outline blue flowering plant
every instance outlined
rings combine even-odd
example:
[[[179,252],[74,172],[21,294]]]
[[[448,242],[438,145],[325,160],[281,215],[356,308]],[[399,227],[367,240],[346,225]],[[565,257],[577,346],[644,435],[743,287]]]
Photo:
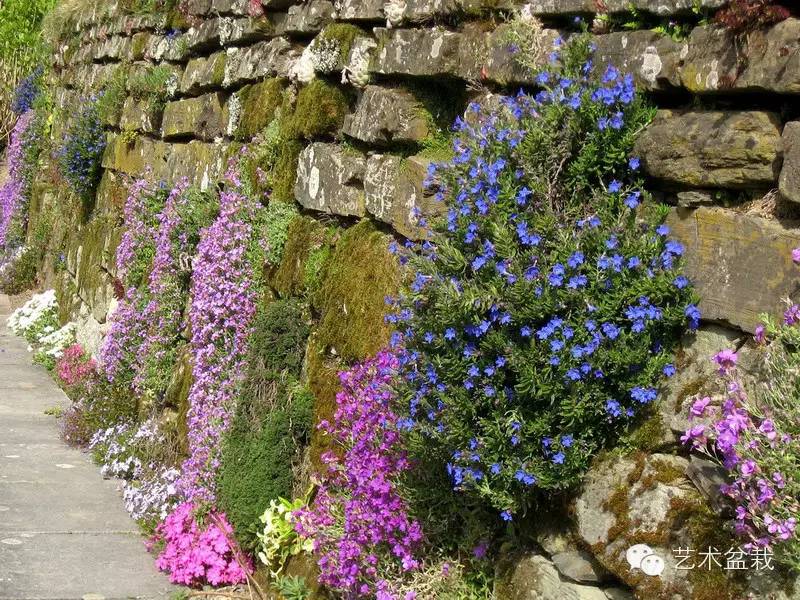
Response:
[[[103,129],[98,108],[98,97],[92,97],[83,101],[79,111],[66,130],[62,144],[57,151],[57,155],[60,173],[75,194],[87,205],[92,199],[101,175],[101,159],[106,146],[106,136]]]
[[[587,36],[577,36],[568,44],[556,43],[550,65],[538,75],[539,91],[503,98],[496,110],[486,111],[474,104],[456,126],[455,156],[450,162],[431,166],[429,181],[439,200],[447,203],[446,217],[432,226],[429,238],[400,252],[414,269],[407,294],[390,301],[396,309],[387,317],[397,327],[392,342],[404,346],[404,392],[407,414],[400,424],[427,453],[442,455],[455,489],[479,494],[508,520],[525,509],[537,491],[562,490],[576,483],[600,449],[612,445],[656,397],[660,381],[675,372],[672,349],[685,329],[698,327],[699,314],[688,279],[681,273],[682,245],[669,237],[665,207],[655,206],[643,192],[638,160],[630,155],[635,137],[653,114],[636,93],[632,78],[610,67],[593,78],[592,49]]]
[[[21,115],[35,107],[33,106],[40,93],[44,71],[42,67],[38,66],[27,76],[21,80],[15,89],[11,109],[17,115]]]

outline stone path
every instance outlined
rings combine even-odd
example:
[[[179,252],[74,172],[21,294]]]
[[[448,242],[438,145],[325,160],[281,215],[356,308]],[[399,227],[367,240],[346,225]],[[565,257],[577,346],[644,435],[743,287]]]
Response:
[[[153,557],[147,554],[135,523],[128,517],[117,489],[118,482],[103,479],[87,455],[64,445],[58,437],[55,419],[44,414],[45,409],[58,405],[65,407],[70,402],[41,367],[32,364],[25,342],[8,331],[5,324],[9,309],[7,297],[0,296],[0,600],[79,599],[168,598],[174,590],[165,576],[155,570]]]

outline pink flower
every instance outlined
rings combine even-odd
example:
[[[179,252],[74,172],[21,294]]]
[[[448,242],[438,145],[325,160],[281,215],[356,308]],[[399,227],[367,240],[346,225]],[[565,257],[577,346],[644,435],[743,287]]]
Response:
[[[752,459],[745,460],[740,466],[740,471],[743,476],[748,477],[756,471],[757,467],[755,463]]]
[[[731,369],[735,367],[738,359],[738,357],[734,350],[725,349],[717,353],[712,359],[718,364],[720,373],[725,374]]]
[[[800,247],[796,248],[795,248],[791,251],[792,261],[796,264],[800,264]]]
[[[687,443],[690,441],[693,443],[699,443],[700,439],[705,432],[706,426],[701,424],[693,427],[686,431],[682,437],[681,435],[680,441],[683,443]]]
[[[784,312],[784,324],[791,326],[800,321],[800,306],[795,304],[788,309]]]
[[[764,325],[760,324],[755,328],[754,338],[758,344],[763,344],[766,339],[766,331]]]

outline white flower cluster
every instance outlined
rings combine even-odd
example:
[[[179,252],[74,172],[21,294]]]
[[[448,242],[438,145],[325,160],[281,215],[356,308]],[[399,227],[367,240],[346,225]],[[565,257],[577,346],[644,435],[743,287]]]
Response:
[[[49,356],[57,359],[61,357],[65,349],[75,343],[77,327],[75,323],[70,322],[59,329],[53,331],[39,338],[40,351]]]
[[[152,519],[162,521],[168,516],[177,505],[180,499],[177,487],[177,482],[180,477],[180,471],[175,468],[164,468],[139,481],[130,481],[125,483],[123,489],[123,498],[126,509],[134,520],[140,521]]]
[[[132,479],[140,476],[142,469],[142,462],[135,454],[135,445],[132,440],[133,436],[130,425],[124,422],[106,429],[99,430],[93,435],[88,448],[93,451],[101,464],[101,474],[107,478],[113,477],[121,479]]]
[[[49,290],[40,294],[36,294],[25,304],[12,313],[7,320],[7,326],[15,333],[23,337],[31,343],[36,344],[40,343],[40,339],[57,330],[58,326],[58,307],[54,290]]]

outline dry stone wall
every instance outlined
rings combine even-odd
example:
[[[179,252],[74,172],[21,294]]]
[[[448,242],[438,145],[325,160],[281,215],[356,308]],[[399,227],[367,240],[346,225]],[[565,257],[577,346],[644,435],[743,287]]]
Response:
[[[263,0],[264,15],[250,16],[250,0],[187,0],[188,21],[171,15],[127,15],[111,1],[81,15],[63,35],[55,60],[57,103],[67,114],[123,74],[128,94],[119,113],[107,119],[108,141],[95,207],[64,232],[66,270],[58,278],[65,316],[79,321],[83,345],[96,349],[115,301],[111,283],[126,177],[149,171],[170,182],[185,176],[203,189],[216,185],[231,157],[269,125],[278,110],[291,110],[294,134],[285,144],[287,171],[281,193],[313,220],[339,219],[345,225],[368,218],[402,239],[419,237],[418,217],[441,210],[423,185],[430,161],[441,158],[448,124],[472,102],[491,103],[497,94],[535,85],[532,75],[518,64],[508,42],[510,0]],[[595,25],[596,69],[612,65],[631,74],[660,110],[636,146],[655,198],[673,205],[667,222],[687,249],[688,270],[700,296],[705,326],[685,347],[687,362],[699,361],[728,344],[743,344],[743,332],[753,332],[761,312],[777,313],[797,291],[790,252],[800,238],[800,20],[794,18],[738,38],[712,24],[698,24],[681,40],[652,29],[616,31],[598,17],[596,0],[533,0],[521,9],[543,20],[541,62],[551,44],[577,16]],[[609,533],[621,518],[607,507],[620,481],[627,481],[630,498],[617,498],[635,513],[641,529],[661,537],[672,526],[654,511],[671,497],[686,493],[688,504],[706,503],[695,491],[685,492],[686,459],[655,455],[620,461],[595,473],[575,506],[578,539],[554,544],[547,535],[537,540],[554,560],[530,554],[497,568],[508,575],[506,598],[631,598],[618,582],[638,587],[614,558],[627,539]],[[687,397],[714,374],[705,366],[685,368],[685,376],[670,388],[651,448],[676,449]],[[633,5],[646,19],[698,23],[694,8],[713,12],[724,0],[605,0],[606,15],[627,15]],[[130,83],[156,66],[168,70],[164,106],[137,96]],[[664,463],[674,475],[652,488],[636,483]],[[306,127],[323,105],[329,118],[323,130]],[[52,191],[42,190],[31,206],[34,223],[37,206],[55,201]],[[699,589],[697,582],[672,581],[669,589]],[[326,82],[323,92],[312,96],[313,79]],[[327,364],[311,364],[310,371],[330,370]],[[313,389],[318,396],[332,396],[330,390]],[[667,514],[678,523],[683,514]]]

